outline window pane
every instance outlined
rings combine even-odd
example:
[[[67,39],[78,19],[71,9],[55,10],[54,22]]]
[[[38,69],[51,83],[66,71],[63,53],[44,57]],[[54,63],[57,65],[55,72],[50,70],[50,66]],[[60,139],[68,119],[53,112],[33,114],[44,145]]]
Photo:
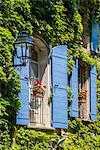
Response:
[[[32,75],[34,79],[37,78],[38,78],[38,64],[37,64],[33,62],[31,62],[31,67],[30,65],[31,69],[30,67],[31,71],[31,77]]]
[[[37,52],[33,49],[31,51],[31,60],[37,61],[38,63],[38,56]]]

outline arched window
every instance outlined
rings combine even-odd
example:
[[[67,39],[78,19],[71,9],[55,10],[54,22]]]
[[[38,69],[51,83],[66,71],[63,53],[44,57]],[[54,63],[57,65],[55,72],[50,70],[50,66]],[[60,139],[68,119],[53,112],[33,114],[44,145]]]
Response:
[[[40,81],[42,85],[42,77],[43,77],[45,72],[44,69],[47,63],[48,62],[45,62],[47,58],[48,55],[46,55],[46,59],[43,54],[45,53],[43,51],[41,55],[41,50],[40,52],[38,48],[37,50],[35,46],[35,48],[30,50],[30,102],[29,100],[30,106],[29,104],[30,110],[29,109],[30,119],[30,126],[34,127],[38,126],[39,128],[39,126],[43,127],[45,124],[44,119],[43,115],[44,116],[43,112],[46,110],[46,107],[44,111],[44,109],[45,97],[42,97],[36,94],[35,96],[35,93],[37,93],[37,91],[41,90],[37,85],[35,86],[36,83]],[[39,86],[42,87],[44,86]],[[43,72],[44,70],[44,74]],[[46,92],[45,93],[46,95]]]
[[[30,69],[29,74],[30,78],[29,83],[30,83],[29,87],[30,91],[29,98],[29,119],[30,117],[29,126],[32,127],[51,127],[51,106],[52,105],[48,104],[48,98],[51,93],[50,88],[51,81],[50,78],[50,62],[48,62],[48,49],[42,41],[37,38],[35,39],[34,37],[34,48],[30,49],[30,58],[29,67]],[[38,85],[39,81],[41,84],[42,85]],[[42,87],[45,86],[46,88]],[[42,92],[43,94],[40,93]]]

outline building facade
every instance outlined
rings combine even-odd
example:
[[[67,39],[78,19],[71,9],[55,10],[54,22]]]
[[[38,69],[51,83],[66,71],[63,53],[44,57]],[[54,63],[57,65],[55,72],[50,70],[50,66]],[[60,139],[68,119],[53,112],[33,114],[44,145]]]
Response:
[[[67,45],[60,45],[50,48],[43,39],[39,36],[33,36],[34,47],[29,48],[29,54],[28,54],[30,58],[26,66],[20,67],[16,67],[16,69],[20,74],[22,89],[19,95],[20,101],[21,99],[22,106],[17,115],[16,122],[19,125],[24,125],[30,128],[40,128],[53,129],[57,128],[66,129],[68,128],[68,98],[67,87],[70,86],[71,88],[71,100],[72,100],[71,104],[70,113],[71,117],[80,118],[87,121],[96,120],[96,115],[97,111],[96,106],[97,105],[96,98],[96,82],[97,74],[96,65],[90,66],[80,59],[72,57],[70,58],[74,60],[74,65],[73,70],[69,78],[67,73],[68,69],[68,62],[67,57],[68,53],[68,49]],[[100,42],[100,28],[99,24],[94,21],[92,24],[91,33],[91,37],[85,35],[85,39],[83,36],[83,45],[85,49],[86,53],[87,53],[93,57],[98,51],[98,46]],[[19,58],[15,57],[15,62],[16,64],[20,61]]]

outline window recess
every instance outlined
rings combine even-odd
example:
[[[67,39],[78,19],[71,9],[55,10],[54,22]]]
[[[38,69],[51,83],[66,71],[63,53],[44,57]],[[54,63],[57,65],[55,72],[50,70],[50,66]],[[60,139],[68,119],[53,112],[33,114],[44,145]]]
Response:
[[[38,92],[35,96],[34,93],[34,88],[35,89],[37,88],[35,84],[39,81],[39,57],[37,51],[35,49],[31,49],[30,56],[31,56],[30,63],[30,97],[29,108],[30,124],[33,126],[43,126],[43,108],[44,110],[43,105],[43,97],[39,96],[40,93],[38,91],[35,91],[36,92]],[[38,89],[39,91],[39,88]]]
[[[88,84],[89,86],[89,79],[88,81],[89,77],[89,71],[88,67],[85,63],[80,60],[79,63],[78,78],[78,101],[79,113],[79,117],[82,119],[87,119],[89,116],[89,96],[88,98],[89,93],[89,89]]]
[[[36,47],[33,48],[35,49],[31,49],[30,52],[30,85],[29,108],[29,113],[30,121],[29,126],[34,128],[35,127],[49,127],[51,126],[50,121],[50,106],[48,106],[48,88],[49,90],[48,82],[49,84],[48,77],[48,71],[49,66],[48,61],[48,51],[44,50],[44,51]],[[45,86],[45,87],[42,86],[46,85]]]

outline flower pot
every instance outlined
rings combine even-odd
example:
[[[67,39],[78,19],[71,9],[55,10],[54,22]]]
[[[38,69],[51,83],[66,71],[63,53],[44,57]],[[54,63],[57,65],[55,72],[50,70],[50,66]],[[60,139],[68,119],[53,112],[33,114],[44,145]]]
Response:
[[[38,93],[37,92],[35,96],[41,98],[45,97],[44,96],[43,94]]]
[[[33,96],[43,98],[44,96],[45,91],[40,87],[42,86],[38,86],[34,88],[33,91]]]

